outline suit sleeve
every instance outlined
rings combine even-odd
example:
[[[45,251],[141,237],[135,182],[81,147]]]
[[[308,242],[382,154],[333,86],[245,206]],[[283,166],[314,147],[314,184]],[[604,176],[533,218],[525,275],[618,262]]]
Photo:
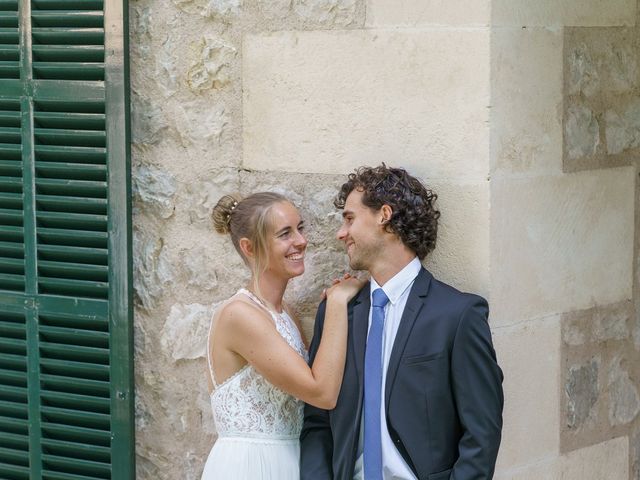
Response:
[[[304,411],[304,420],[300,438],[301,443],[300,464],[300,480],[328,480],[332,478],[332,462],[333,440],[329,422],[329,412],[306,403]],[[312,365],[320,343],[325,314],[326,300],[319,305],[315,320],[314,333],[310,348],[309,356],[310,365]]]
[[[492,479],[501,438],[503,402],[504,404],[502,386],[503,374],[497,363],[488,322],[488,306],[485,300],[475,295],[461,316],[454,340],[451,363],[453,392],[463,431],[459,444],[459,457],[454,466],[450,480],[486,480]]]

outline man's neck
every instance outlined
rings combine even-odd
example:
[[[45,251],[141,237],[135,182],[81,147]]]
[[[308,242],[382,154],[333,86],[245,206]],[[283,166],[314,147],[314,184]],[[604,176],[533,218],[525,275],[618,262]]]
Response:
[[[379,258],[369,270],[369,272],[378,285],[382,287],[387,282],[410,263],[416,256],[416,253],[403,246],[400,248],[387,249],[384,253],[384,258]]]

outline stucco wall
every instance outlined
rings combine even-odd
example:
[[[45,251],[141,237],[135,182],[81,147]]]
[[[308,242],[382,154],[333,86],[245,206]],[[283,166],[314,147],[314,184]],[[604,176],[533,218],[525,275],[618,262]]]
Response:
[[[198,479],[215,436],[206,389],[204,350],[211,309],[241,286],[247,276],[229,241],[212,233],[208,214],[220,195],[233,191],[275,190],[286,194],[300,207],[310,227],[306,274],[293,281],[289,292],[310,331],[315,305],[324,283],[347,267],[345,256],[333,236],[339,224],[330,200],[347,173],[360,164],[387,163],[404,166],[437,190],[442,217],[438,246],[426,265],[442,280],[489,297],[494,340],[506,377],[505,427],[497,474],[498,478],[638,479],[639,434],[638,403],[640,328],[637,312],[638,245],[634,238],[637,197],[635,157],[640,146],[637,47],[635,0],[508,1],[376,0],[134,0],[130,1],[133,138],[137,470],[139,479]]]

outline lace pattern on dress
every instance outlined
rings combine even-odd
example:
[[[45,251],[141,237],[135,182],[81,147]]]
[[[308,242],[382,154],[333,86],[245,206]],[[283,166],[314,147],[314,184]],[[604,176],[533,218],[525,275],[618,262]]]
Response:
[[[250,365],[246,365],[237,372],[220,384],[216,384],[212,362],[208,354],[208,361],[214,389],[211,395],[211,402],[215,424],[220,437],[231,436],[282,439],[297,438],[302,427],[303,409],[303,402],[283,391],[269,382]],[[236,295],[243,294],[270,314],[279,333],[291,347],[307,361],[308,355],[300,333],[293,321],[286,312],[279,314],[273,312],[248,290],[242,289]]]

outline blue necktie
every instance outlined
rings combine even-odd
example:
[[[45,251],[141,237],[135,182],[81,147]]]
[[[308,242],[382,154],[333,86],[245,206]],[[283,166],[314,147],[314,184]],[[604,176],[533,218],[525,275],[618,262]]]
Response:
[[[382,361],[382,347],[384,323],[385,318],[384,309],[389,300],[382,288],[377,288],[372,295],[372,308],[371,323],[366,344],[364,374],[364,451],[364,480],[382,480],[381,406],[382,374],[383,370]]]

